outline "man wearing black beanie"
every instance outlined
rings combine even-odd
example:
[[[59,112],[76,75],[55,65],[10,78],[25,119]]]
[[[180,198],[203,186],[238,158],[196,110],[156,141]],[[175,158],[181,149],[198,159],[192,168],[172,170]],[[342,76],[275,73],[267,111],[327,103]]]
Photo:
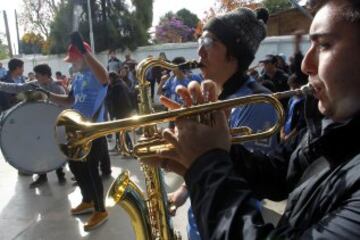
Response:
[[[268,89],[264,87],[246,74],[246,72],[254,58],[261,41],[266,37],[266,22],[268,18],[268,13],[266,9],[261,8],[254,11],[247,8],[239,8],[220,16],[214,17],[205,24],[203,33],[199,40],[199,44],[198,53],[200,57],[200,62],[204,65],[201,69],[205,79],[211,79],[216,83],[221,91],[218,99],[227,99],[244,96],[257,93],[271,93]],[[248,126],[255,131],[261,131],[277,122],[276,111],[268,104],[255,104],[232,109],[229,123],[230,127]],[[277,144],[277,135],[264,140],[248,142],[244,144],[250,151],[260,151],[265,153],[273,149]]]
[[[261,8],[254,11],[247,8],[239,8],[220,16],[217,16],[211,19],[205,24],[203,33],[199,40],[198,54],[202,65],[201,70],[205,79],[213,80],[221,91],[218,99],[227,99],[244,96],[256,93],[271,93],[268,89],[257,83],[255,79],[250,78],[246,73],[249,66],[254,59],[257,50],[261,42],[266,37],[266,22],[268,18],[268,13],[266,9]],[[268,104],[255,104],[232,109],[229,121],[229,125],[233,128],[243,126],[248,126],[254,131],[261,131],[277,121],[276,113],[272,106]],[[277,136],[273,136],[269,138],[259,141],[255,141],[244,143],[247,149],[251,151],[258,151],[266,153],[273,149],[277,144]],[[169,200],[178,207],[185,202],[187,195],[187,189],[184,184],[177,190],[169,195]],[[189,211],[188,238],[191,240],[200,239],[191,209]],[[182,95],[182,89],[186,87],[178,86],[177,94]],[[181,96],[186,102],[186,96]],[[191,105],[190,102],[184,105]]]
[[[360,57],[360,0],[313,0],[316,13],[310,27],[309,36],[311,44],[302,62],[302,71],[309,75],[309,83],[313,90],[313,96],[317,101],[317,110],[324,116],[320,120],[312,114],[312,105],[304,107],[307,126],[305,134],[295,149],[282,149],[274,154],[264,154],[252,153],[241,145],[232,145],[230,130],[227,125],[225,110],[213,111],[211,124],[207,125],[190,119],[181,118],[176,121],[177,131],[174,133],[166,129],[163,134],[164,138],[174,146],[173,156],[164,165],[183,174],[189,193],[194,213],[202,240],[253,239],[360,239],[360,150],[358,142],[353,140],[360,131]],[[263,199],[282,200],[287,198],[287,205],[283,215],[277,225],[265,222],[256,203],[258,198]],[[202,84],[203,92],[198,93],[189,88],[188,94],[194,99],[209,98],[215,100],[215,86],[205,86],[206,81]],[[212,47],[222,47],[214,44],[220,39],[214,39]]]

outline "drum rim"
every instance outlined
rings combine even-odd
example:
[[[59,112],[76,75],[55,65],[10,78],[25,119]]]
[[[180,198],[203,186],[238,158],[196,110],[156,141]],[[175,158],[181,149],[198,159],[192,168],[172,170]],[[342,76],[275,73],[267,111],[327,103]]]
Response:
[[[62,108],[60,106],[51,102],[47,100],[39,100],[35,101],[22,101],[13,106],[12,107],[1,114],[0,123],[0,149],[3,156],[6,162],[10,164],[13,167],[22,172],[28,173],[39,174],[50,172],[55,170],[65,165],[67,160],[65,155],[61,154],[62,157],[63,155],[63,161],[57,166],[50,169],[47,169],[43,171],[30,171],[29,169],[25,169],[21,166],[17,165],[14,161],[8,161],[9,157],[8,153],[5,148],[4,150],[3,144],[2,131],[4,124],[11,114],[11,112],[20,107],[25,105],[32,104],[44,104],[54,106],[60,108]]]

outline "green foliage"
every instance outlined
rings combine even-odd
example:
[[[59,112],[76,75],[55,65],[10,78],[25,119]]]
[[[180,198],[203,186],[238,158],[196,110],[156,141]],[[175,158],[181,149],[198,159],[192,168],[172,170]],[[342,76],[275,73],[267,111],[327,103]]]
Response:
[[[196,27],[200,20],[196,15],[192,13],[188,10],[184,8],[176,12],[176,14],[177,18],[183,21],[183,23],[191,28],[196,28]]]
[[[8,58],[8,49],[7,45],[3,44],[2,40],[0,38],[0,59],[3,59]]]
[[[292,5],[291,4],[288,0],[264,0],[263,2],[264,6],[268,9],[270,14],[273,14],[287,9],[291,8]]]
[[[73,5],[68,2],[65,2],[61,4],[60,3],[59,10],[50,26],[50,38],[49,36],[50,42],[49,49],[50,53],[57,54],[63,53],[66,51],[68,43],[69,43],[69,34],[71,33],[72,27],[72,22],[71,24],[72,19]]]
[[[151,25],[152,19],[152,0],[132,0],[132,6],[128,6],[125,0],[111,0],[113,1],[103,0],[99,1],[91,0],[94,38],[95,42],[95,49],[97,52],[109,49],[124,49],[128,48],[132,50],[139,46],[147,44],[149,37],[147,31]],[[73,1],[67,0],[60,8],[51,26],[51,38],[50,51],[53,53],[60,53],[66,50],[69,40],[68,36],[72,31],[72,25]],[[83,1],[82,6],[84,11],[80,18],[79,29],[86,41],[89,42],[89,28],[87,6]]]
[[[21,39],[21,47],[22,51],[21,52],[25,54],[29,54],[42,53],[45,42],[45,41],[41,34],[37,34],[32,32],[30,33],[25,33]]]

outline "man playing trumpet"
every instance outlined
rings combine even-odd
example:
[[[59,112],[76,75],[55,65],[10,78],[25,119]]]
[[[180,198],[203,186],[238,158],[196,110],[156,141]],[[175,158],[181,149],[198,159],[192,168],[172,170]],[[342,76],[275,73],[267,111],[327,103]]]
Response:
[[[310,29],[311,46],[306,54],[302,64],[302,70],[309,75],[309,82],[313,86],[315,97],[318,101],[318,110],[325,116],[320,122],[312,117],[312,113],[307,111],[308,130],[298,147],[293,151],[290,158],[284,151],[275,155],[253,154],[240,145],[231,146],[229,130],[223,110],[214,112],[214,120],[211,126],[199,123],[189,119],[176,120],[177,132],[165,131],[163,137],[175,146],[177,151],[161,155],[171,157],[167,167],[182,173],[188,186],[192,205],[202,239],[360,239],[360,207],[359,194],[360,148],[357,139],[360,128],[360,57],[360,6],[358,0],[318,0],[313,8],[317,11]],[[279,200],[289,198],[285,212],[277,226],[265,223],[255,201],[264,198]],[[206,96],[216,96],[210,86],[202,85]],[[205,97],[191,90],[187,93],[196,99]],[[353,60],[349,65],[348,59]]]

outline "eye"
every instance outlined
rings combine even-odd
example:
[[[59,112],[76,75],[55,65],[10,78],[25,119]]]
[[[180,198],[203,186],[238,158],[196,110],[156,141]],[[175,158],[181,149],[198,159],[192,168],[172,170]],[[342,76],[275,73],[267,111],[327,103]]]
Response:
[[[331,46],[330,42],[323,40],[319,40],[316,45],[317,45],[318,50],[326,50],[330,48]]]

